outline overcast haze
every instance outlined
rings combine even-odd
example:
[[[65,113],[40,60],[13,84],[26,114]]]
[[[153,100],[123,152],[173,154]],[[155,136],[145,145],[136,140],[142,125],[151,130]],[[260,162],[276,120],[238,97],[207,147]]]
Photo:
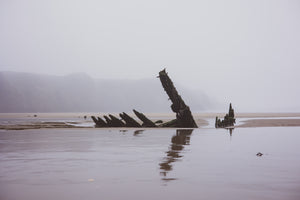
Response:
[[[93,78],[102,79],[154,79],[160,70],[166,67],[174,82],[192,90],[196,89],[201,91],[211,98],[221,103],[226,111],[228,103],[232,102],[237,111],[249,112],[266,111],[300,111],[299,89],[300,81],[300,1],[253,0],[245,1],[176,1],[154,0],[150,1],[132,0],[93,1],[89,0],[53,0],[49,1],[37,0],[0,0],[0,71],[7,71],[26,72],[56,75],[66,75],[77,72],[84,72]]]

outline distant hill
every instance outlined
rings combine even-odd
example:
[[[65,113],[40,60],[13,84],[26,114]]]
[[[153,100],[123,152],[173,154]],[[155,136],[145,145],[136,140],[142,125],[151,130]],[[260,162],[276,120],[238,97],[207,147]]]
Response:
[[[124,112],[130,111],[134,108],[143,112],[171,112],[170,106],[171,104],[161,85],[159,79],[155,78],[151,79],[133,80],[114,80],[94,79],[83,73],[60,76],[45,75],[14,72],[0,72],[0,112],[4,113],[7,112]],[[192,111],[199,111],[204,109],[208,109],[212,106],[208,97],[199,91],[192,91],[181,87],[174,82],[187,105],[191,107]]]

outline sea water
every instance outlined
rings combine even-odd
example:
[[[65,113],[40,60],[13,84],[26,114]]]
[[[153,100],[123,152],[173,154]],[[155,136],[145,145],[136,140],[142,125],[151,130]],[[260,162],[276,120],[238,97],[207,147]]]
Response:
[[[296,200],[300,199],[300,127],[278,127],[274,128],[237,128],[232,130],[208,128],[190,129],[108,129],[86,128],[58,129],[44,129],[13,131],[0,130],[0,200],[32,200],[36,199],[51,200],[70,199],[75,200],[90,199],[178,199],[216,199],[245,200],[261,199]],[[258,152],[262,152],[263,156],[257,156]]]

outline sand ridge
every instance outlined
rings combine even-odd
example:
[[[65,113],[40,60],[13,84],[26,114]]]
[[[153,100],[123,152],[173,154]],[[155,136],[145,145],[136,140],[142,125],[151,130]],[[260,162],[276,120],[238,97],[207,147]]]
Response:
[[[243,124],[235,126],[235,128],[244,127],[281,127],[300,126],[300,119],[252,119],[250,120],[245,120]]]

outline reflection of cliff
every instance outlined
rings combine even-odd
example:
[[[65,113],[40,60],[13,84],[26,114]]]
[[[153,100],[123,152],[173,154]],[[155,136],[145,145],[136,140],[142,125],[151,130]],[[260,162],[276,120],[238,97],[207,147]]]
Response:
[[[176,131],[176,135],[173,136],[171,140],[171,142],[172,142],[170,146],[169,151],[166,152],[167,155],[162,163],[160,163],[161,174],[165,176],[167,175],[167,172],[172,170],[172,163],[175,162],[181,158],[183,156],[179,153],[183,150],[184,146],[185,145],[189,145],[190,141],[190,136],[192,133],[193,129],[179,129],[177,130]]]

